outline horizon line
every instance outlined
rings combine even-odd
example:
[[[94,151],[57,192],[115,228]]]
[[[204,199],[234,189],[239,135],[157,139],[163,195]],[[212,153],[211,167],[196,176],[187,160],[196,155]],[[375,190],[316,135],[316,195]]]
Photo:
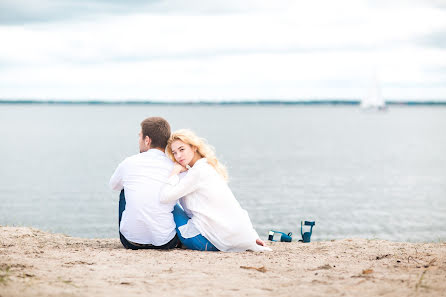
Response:
[[[99,100],[49,100],[27,99],[22,100],[12,99],[0,99],[0,104],[50,104],[61,105],[65,104],[70,105],[360,105],[361,100],[349,99],[324,99],[302,100],[223,100],[219,101],[203,100],[173,101],[143,100],[119,100],[115,101]],[[426,100],[422,101],[412,100],[389,100],[384,102],[388,105],[446,105],[446,100],[439,101],[433,100]]]

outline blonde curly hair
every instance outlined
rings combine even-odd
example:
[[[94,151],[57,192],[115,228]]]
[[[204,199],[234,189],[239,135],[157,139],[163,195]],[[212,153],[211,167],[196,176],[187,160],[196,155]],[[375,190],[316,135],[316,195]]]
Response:
[[[197,148],[197,153],[202,157],[207,159],[207,161],[224,179],[226,181],[228,180],[228,176],[227,171],[224,165],[220,163],[216,157],[214,148],[208,144],[206,140],[197,136],[194,132],[188,129],[180,129],[171,134],[167,144],[166,151],[167,155],[172,161],[176,162],[172,152],[171,146],[174,141],[179,140],[196,148]]]

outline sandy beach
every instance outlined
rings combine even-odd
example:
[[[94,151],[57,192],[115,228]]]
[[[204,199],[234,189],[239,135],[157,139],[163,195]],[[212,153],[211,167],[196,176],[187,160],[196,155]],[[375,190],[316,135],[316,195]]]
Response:
[[[26,227],[0,227],[0,296],[139,296],[143,295],[168,296],[446,296],[446,243],[402,243],[371,239],[349,239],[305,244],[297,242],[289,243],[268,243],[275,251],[262,253],[246,252],[242,253],[202,252],[178,249],[168,251],[146,250],[132,251],[123,249],[118,239],[89,239],[75,238],[60,234],[53,234]]]

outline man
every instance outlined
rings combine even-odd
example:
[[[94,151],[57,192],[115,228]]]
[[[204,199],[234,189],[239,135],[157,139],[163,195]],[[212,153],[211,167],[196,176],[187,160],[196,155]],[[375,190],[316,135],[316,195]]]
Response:
[[[170,249],[176,247],[179,242],[176,232],[172,213],[175,203],[165,204],[160,203],[159,195],[161,188],[167,181],[174,164],[164,153],[170,134],[170,126],[166,120],[160,117],[152,117],[144,120],[141,124],[141,130],[139,134],[139,142],[140,154],[126,158],[117,168],[110,180],[110,185],[113,190],[121,191],[119,206],[119,225],[121,242],[126,249]]]

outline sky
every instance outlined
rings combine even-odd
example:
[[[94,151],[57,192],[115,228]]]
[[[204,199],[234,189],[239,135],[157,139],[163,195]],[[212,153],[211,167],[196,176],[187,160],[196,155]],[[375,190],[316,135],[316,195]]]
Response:
[[[446,101],[446,0],[374,0],[317,0],[313,1],[287,0],[187,0],[0,0],[0,99],[75,100],[229,101],[246,100],[294,100],[361,99],[369,93],[370,86],[377,82],[386,100],[423,100]]]

